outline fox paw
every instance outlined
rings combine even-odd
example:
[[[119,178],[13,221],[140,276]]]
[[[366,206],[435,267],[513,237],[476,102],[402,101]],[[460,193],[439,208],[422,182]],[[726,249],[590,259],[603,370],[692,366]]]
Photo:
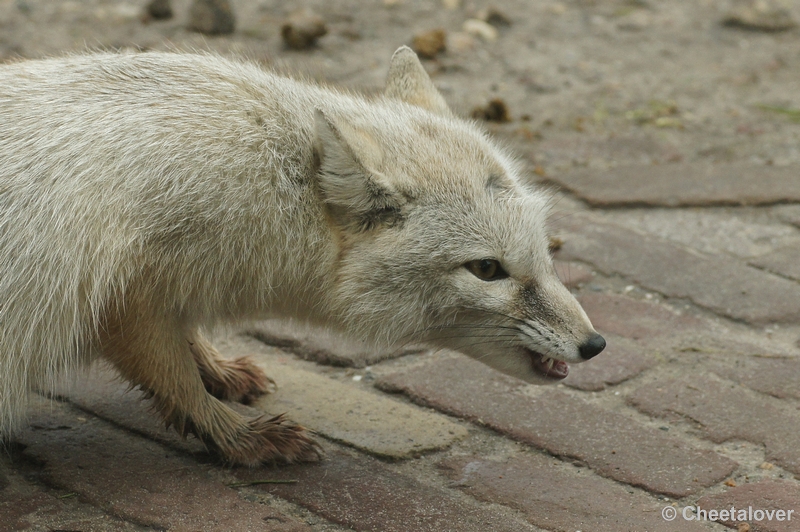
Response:
[[[315,462],[321,459],[323,452],[319,444],[310,437],[308,430],[291,422],[282,414],[268,419],[263,416],[249,421],[247,425],[247,430],[233,441],[225,442],[224,446],[218,446],[217,451],[227,460],[232,463],[250,466],[258,465],[265,462],[272,463],[282,463]]]
[[[275,382],[265,375],[261,369],[247,357],[243,357],[234,360],[224,359],[218,359],[213,372],[205,371],[200,367],[202,381],[208,393],[221,400],[237,402],[247,405],[262,395],[273,392],[275,388]]]

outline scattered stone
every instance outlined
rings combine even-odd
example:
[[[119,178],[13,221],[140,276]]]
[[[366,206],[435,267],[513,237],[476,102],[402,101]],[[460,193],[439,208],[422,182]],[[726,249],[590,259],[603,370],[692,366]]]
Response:
[[[494,26],[482,20],[476,19],[469,19],[464,22],[462,29],[467,33],[481,38],[487,42],[493,42],[497,40],[498,32]]]
[[[324,19],[309,8],[303,8],[292,13],[282,26],[281,33],[284,43],[290,48],[298,50],[310,48],[316,45],[319,38],[327,34],[328,30]]]
[[[412,48],[421,58],[428,59],[434,59],[440,53],[446,50],[446,44],[447,34],[444,29],[439,28],[418,33],[414,37],[412,43]]]
[[[458,54],[467,52],[473,50],[476,46],[477,43],[476,38],[469,34],[461,32],[448,33],[446,49]]]
[[[488,121],[502,123],[510,122],[509,112],[505,101],[499,98],[491,99],[485,107],[475,107],[471,113],[472,118]]]
[[[616,25],[618,29],[626,31],[643,31],[652,25],[652,17],[646,10],[635,10],[623,16],[618,20]]]
[[[188,27],[191,30],[210,35],[223,35],[233,33],[235,28],[235,18],[232,7],[229,0],[194,0],[189,11],[189,22]]]
[[[151,0],[146,7],[146,14],[147,18],[155,20],[165,20],[173,17],[173,11],[169,0]]]
[[[445,8],[449,10],[454,10],[459,8],[461,3],[461,0],[442,0],[442,3]]]
[[[477,14],[476,18],[485,22],[497,28],[509,27],[512,23],[510,19],[500,10],[493,6],[489,6],[480,10]]]
[[[549,239],[549,245],[548,245],[550,253],[554,253],[561,249],[564,243],[563,239],[556,237],[551,236]]]
[[[736,27],[753,31],[776,32],[788,30],[798,26],[790,11],[778,0],[739,0],[722,20],[723,26]]]

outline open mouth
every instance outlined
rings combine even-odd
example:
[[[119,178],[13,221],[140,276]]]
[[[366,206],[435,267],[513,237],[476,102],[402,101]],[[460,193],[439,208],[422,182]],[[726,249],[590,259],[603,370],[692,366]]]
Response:
[[[527,349],[525,349],[531,360],[532,367],[535,372],[548,379],[557,380],[561,380],[567,377],[569,373],[569,367],[566,362],[547,357],[537,352]]]

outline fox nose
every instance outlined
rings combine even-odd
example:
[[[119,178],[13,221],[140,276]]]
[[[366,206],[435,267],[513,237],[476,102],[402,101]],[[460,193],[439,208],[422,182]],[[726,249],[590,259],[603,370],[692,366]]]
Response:
[[[593,333],[586,342],[579,346],[579,351],[581,358],[588,360],[601,353],[606,346],[606,340],[599,334]]]

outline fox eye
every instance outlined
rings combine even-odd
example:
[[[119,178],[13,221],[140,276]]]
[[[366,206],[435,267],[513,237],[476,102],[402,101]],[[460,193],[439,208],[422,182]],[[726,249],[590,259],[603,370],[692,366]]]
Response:
[[[500,262],[494,259],[481,259],[471,261],[465,264],[465,267],[474,275],[480,279],[486,281],[493,281],[503,279],[509,277],[508,273],[504,270],[500,264]]]

